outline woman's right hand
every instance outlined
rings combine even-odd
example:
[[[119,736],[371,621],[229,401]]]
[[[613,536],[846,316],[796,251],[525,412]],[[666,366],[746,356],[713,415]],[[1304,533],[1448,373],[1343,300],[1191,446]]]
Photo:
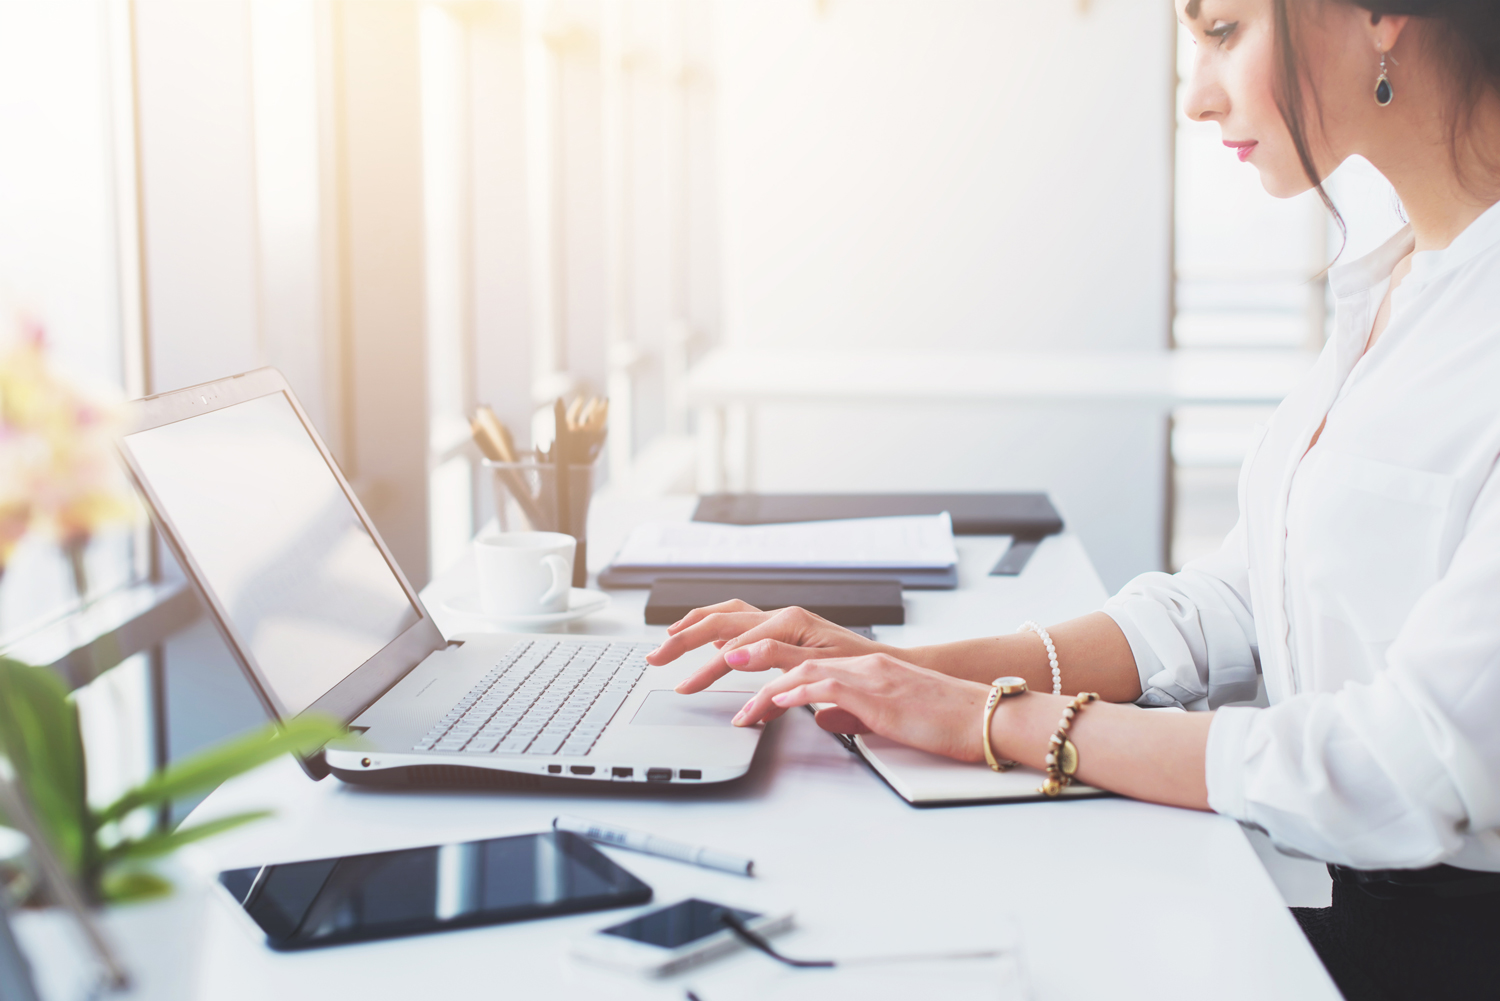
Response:
[[[662,665],[712,641],[719,649],[718,655],[679,684],[675,691],[686,694],[700,691],[732,671],[759,671],[775,668],[788,670],[813,659],[857,657],[868,654],[892,652],[890,648],[845,629],[797,606],[766,613],[738,599],[694,610],[668,628],[669,638],[646,658],[649,664]]]

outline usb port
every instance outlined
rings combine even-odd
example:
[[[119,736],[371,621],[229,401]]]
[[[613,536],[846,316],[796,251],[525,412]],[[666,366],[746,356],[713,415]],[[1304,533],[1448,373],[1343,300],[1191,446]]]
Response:
[[[680,769],[678,773],[679,778],[685,780],[701,780],[701,770],[695,769]]]
[[[592,775],[595,771],[595,766],[586,766],[574,765],[570,767],[570,773],[577,775]]]
[[[553,774],[560,774],[562,771],[562,766],[559,764],[549,764],[547,767],[548,773]]]
[[[648,768],[646,775],[648,782],[670,782],[673,775],[672,769],[661,767]]]
[[[611,773],[613,778],[630,778],[633,774],[633,767],[617,767],[612,768]]]

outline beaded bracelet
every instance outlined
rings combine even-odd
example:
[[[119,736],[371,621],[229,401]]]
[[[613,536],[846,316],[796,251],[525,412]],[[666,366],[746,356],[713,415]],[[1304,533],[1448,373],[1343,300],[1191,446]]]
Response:
[[[1075,745],[1066,737],[1076,714],[1085,705],[1100,698],[1096,692],[1079,693],[1065,710],[1057,730],[1051,737],[1045,763],[1047,778],[1037,791],[1051,797],[1055,797],[1071,784],[1078,767],[1078,753]]]
[[[1046,651],[1051,671],[1054,695],[1062,695],[1061,675],[1057,656],[1054,644],[1047,630],[1034,621],[1026,621],[1021,626],[1016,632],[1035,631],[1042,641]]]

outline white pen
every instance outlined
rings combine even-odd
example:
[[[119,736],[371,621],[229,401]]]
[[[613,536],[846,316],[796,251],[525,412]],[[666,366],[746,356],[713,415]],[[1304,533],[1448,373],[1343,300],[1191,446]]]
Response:
[[[704,848],[673,841],[643,832],[604,825],[573,816],[557,816],[552,823],[555,830],[569,832],[608,845],[742,875],[753,876],[753,861]]]

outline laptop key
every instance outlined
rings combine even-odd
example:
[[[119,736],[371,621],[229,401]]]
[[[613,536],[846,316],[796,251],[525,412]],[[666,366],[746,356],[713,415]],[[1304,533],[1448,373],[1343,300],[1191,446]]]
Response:
[[[513,734],[505,739],[494,749],[494,753],[522,753],[533,738],[530,734],[523,736]]]
[[[564,741],[564,734],[544,734],[538,737],[532,745],[526,749],[526,753],[548,755],[555,754]]]
[[[605,724],[611,719],[629,695],[628,690],[618,692],[606,692],[596,701],[585,716],[584,721]]]

